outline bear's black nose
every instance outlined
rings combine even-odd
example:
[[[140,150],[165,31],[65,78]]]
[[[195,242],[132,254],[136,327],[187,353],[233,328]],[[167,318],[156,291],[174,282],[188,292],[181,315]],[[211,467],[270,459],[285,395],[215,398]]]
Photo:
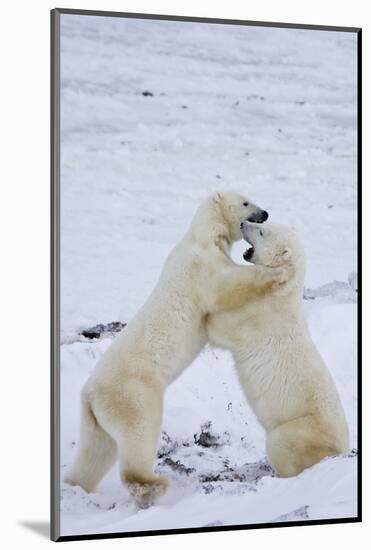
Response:
[[[243,222],[240,223],[240,227],[242,230],[243,226]]]
[[[264,223],[267,219],[268,219],[269,215],[267,211],[262,211],[261,218]]]

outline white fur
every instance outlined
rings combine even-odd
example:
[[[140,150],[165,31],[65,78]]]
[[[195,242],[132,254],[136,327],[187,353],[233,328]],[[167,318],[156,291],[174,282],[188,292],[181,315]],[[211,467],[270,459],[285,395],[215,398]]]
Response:
[[[240,266],[233,263],[228,254],[231,244],[241,237],[240,223],[259,209],[244,197],[230,193],[217,193],[200,206],[186,235],[174,249],[166,261],[159,281],[148,300],[127,327],[118,335],[97,366],[82,391],[82,411],[80,444],[77,459],[64,481],[82,486],[87,492],[93,490],[119,455],[121,478],[140,505],[145,506],[166,489],[166,480],[155,476],[153,471],[161,425],[163,397],[166,387],[192,362],[206,342],[205,315],[228,308],[239,306],[252,294],[264,293],[287,278],[286,269]]]
[[[264,295],[251,299],[240,308],[211,315],[208,320],[207,329],[210,340],[219,346],[232,351],[240,382],[247,399],[267,433],[267,452],[269,461],[280,476],[293,476],[327,456],[348,452],[348,430],[342,407],[332,378],[310,336],[303,311],[302,298],[305,264],[303,248],[293,231],[283,226],[267,224],[261,227],[244,224],[244,237],[253,245],[255,250],[252,260],[255,264],[270,266],[291,265],[292,275],[288,282]]]

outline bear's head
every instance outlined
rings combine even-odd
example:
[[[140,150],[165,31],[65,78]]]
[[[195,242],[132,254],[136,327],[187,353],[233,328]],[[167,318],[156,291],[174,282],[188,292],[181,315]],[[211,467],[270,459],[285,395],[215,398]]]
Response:
[[[245,196],[232,192],[216,192],[212,199],[221,221],[225,224],[227,231],[229,240],[233,242],[241,239],[241,224],[246,221],[258,223],[260,224],[264,222],[268,219],[268,212],[262,209],[253,203]]]
[[[270,223],[260,226],[244,222],[241,226],[241,232],[243,237],[251,246],[243,255],[244,259],[255,264],[271,267],[277,267],[287,265],[293,266],[293,278],[298,284],[302,285],[304,280],[305,264],[305,260],[303,247],[294,229],[283,225]]]

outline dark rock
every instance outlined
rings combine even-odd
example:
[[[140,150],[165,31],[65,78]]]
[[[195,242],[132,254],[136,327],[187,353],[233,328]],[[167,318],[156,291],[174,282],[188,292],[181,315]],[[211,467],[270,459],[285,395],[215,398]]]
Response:
[[[222,478],[220,473],[211,473],[207,474],[201,474],[199,477],[199,481],[202,483],[208,483],[213,482],[220,481]]]
[[[254,485],[262,478],[267,476],[271,477],[275,477],[274,471],[265,459],[257,462],[244,464],[243,466],[230,466],[229,461],[224,461],[224,469],[219,472],[213,472],[199,475],[199,481],[202,483],[210,483],[219,481],[253,483]]]
[[[178,448],[178,444],[176,441],[172,440],[170,436],[166,433],[168,432],[163,431],[161,437],[161,445],[157,453],[158,458],[162,459],[163,458],[168,456],[172,453]]]
[[[216,434],[211,433],[211,428],[212,424],[211,422],[207,422],[201,426],[201,434],[194,434],[194,438],[195,444],[200,446],[209,448],[210,447],[218,447],[220,444],[219,439],[220,441],[220,436]]]
[[[182,474],[189,475],[196,470],[194,469],[196,468],[188,467],[187,467],[182,463],[178,460],[174,461],[172,458],[168,457],[162,462],[165,464],[170,467],[175,471]]]
[[[108,333],[108,334],[120,332],[126,325],[126,323],[122,323],[118,321],[114,322],[111,322],[107,324],[99,324],[87,329],[83,330],[78,334],[84,337],[90,339],[99,339],[103,335]]]

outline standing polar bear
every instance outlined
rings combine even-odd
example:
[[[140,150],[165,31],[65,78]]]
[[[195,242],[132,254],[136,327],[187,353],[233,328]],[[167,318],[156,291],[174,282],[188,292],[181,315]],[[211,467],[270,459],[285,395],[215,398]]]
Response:
[[[200,206],[185,237],[172,251],[165,263],[159,281],[149,298],[128,326],[119,334],[101,359],[82,390],[81,399],[81,429],[77,459],[64,481],[92,492],[119,455],[121,478],[139,505],[146,505],[166,490],[167,480],[157,476],[153,472],[162,418],[163,397],[166,388],[194,359],[206,343],[205,316],[228,308],[241,306],[250,296],[260,295],[287,280],[286,269],[257,266],[252,267],[235,265],[228,254],[231,244],[241,238],[241,223],[246,220],[263,223],[269,215],[242,196],[232,193],[217,193]]]
[[[253,246],[244,255],[245,259],[253,261],[255,265],[274,267],[292,265],[292,274],[287,282],[269,293],[251,298],[242,307],[208,316],[207,329],[210,340],[217,345],[232,351],[240,383],[247,399],[260,422],[267,432],[267,453],[272,466],[279,475],[285,477],[294,476],[328,456],[348,452],[348,428],[334,382],[310,336],[304,315],[302,303],[305,263],[303,249],[294,232],[283,226],[268,224],[261,228],[245,222],[242,227],[243,237]]]

